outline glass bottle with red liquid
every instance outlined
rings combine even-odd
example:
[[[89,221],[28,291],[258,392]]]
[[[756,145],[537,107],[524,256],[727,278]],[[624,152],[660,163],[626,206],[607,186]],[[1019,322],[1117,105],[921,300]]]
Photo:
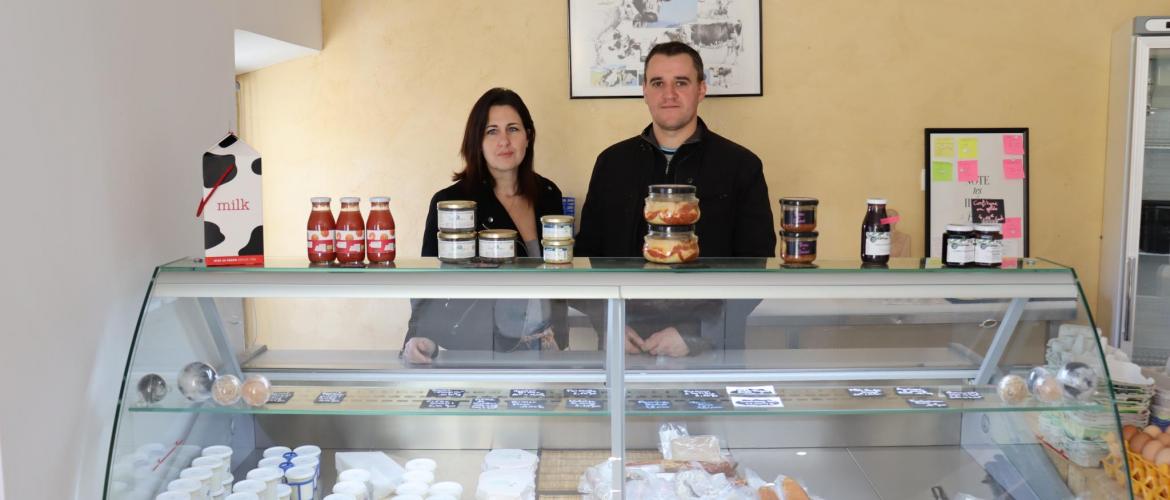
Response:
[[[396,254],[395,223],[389,207],[390,197],[385,197],[370,197],[371,207],[365,226],[366,232],[367,258],[371,264],[387,264],[394,261]]]
[[[338,262],[342,265],[359,265],[364,261],[365,253],[365,228],[359,208],[360,198],[356,197],[342,197],[341,202],[341,210],[336,223],[336,254]]]
[[[327,197],[311,197],[312,208],[307,223],[307,250],[310,263],[315,264],[329,264],[335,259],[335,223],[330,206],[331,198]]]

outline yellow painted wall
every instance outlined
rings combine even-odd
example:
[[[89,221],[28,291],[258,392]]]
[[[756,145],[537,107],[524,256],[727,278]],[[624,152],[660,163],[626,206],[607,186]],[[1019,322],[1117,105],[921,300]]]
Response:
[[[1032,254],[1075,266],[1090,298],[1096,296],[1105,140],[1110,33],[1134,16],[1167,11],[1162,0],[763,0],[764,97],[707,99],[699,110],[712,129],[750,148],[763,159],[771,199],[795,195],[820,197],[820,258],[857,258],[857,231],[868,196],[886,196],[902,215],[901,230],[913,235],[913,255],[922,255],[923,195],[920,186],[924,127],[1030,127]],[[241,135],[265,155],[264,201],[267,251],[270,255],[304,255],[303,230],[311,195],[390,195],[399,233],[400,257],[418,256],[427,200],[460,166],[457,152],[466,115],[473,101],[487,88],[504,85],[520,92],[532,110],[537,128],[536,169],[582,203],[594,156],[608,145],[638,132],[650,120],[642,102],[636,99],[570,100],[568,94],[567,3],[559,0],[324,0],[324,48],[321,53],[240,76]]]

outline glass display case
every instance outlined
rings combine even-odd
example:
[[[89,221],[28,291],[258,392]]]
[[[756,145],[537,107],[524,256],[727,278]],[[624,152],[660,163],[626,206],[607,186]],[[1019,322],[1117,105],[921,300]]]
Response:
[[[1001,498],[1132,498],[1127,485],[1108,478],[1103,458],[1124,478],[1127,464],[1119,449],[1121,421],[1096,330],[1073,270],[1043,260],[1009,259],[1000,269],[945,269],[931,261],[895,259],[882,268],[837,261],[790,269],[773,259],[708,259],[672,267],[633,259],[576,259],[564,266],[520,258],[513,263],[452,265],[425,258],[377,268],[312,267],[303,261],[270,259],[264,268],[209,268],[189,259],[159,266],[150,282],[126,367],[111,446],[104,499],[152,499],[178,481],[193,478],[212,499],[236,488],[272,488],[266,469],[280,471],[295,500],[353,486],[354,468],[368,498],[444,492],[456,482],[463,498],[793,498],[767,495],[788,486],[822,499]]]

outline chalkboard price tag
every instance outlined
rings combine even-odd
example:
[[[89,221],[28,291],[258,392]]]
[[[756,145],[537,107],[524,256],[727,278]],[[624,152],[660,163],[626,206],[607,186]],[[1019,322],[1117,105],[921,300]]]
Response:
[[[460,401],[443,399],[425,399],[420,406],[420,409],[454,409],[458,408]]]
[[[499,398],[491,397],[475,397],[471,399],[470,408],[474,410],[494,410],[499,408]]]
[[[721,402],[702,400],[688,400],[687,403],[690,408],[694,410],[721,410],[725,408]]]
[[[288,402],[293,396],[295,392],[271,392],[267,404],[284,404]]]
[[[884,391],[882,388],[872,387],[851,387],[847,389],[851,397],[858,398],[863,398],[884,397]]]
[[[784,405],[779,397],[732,397],[731,400],[734,407],[741,408],[759,408],[763,409],[770,408],[782,408]]]
[[[566,399],[566,409],[583,410],[600,410],[604,409],[604,402],[591,399]]]
[[[983,395],[977,391],[943,391],[946,397],[951,400],[979,400],[983,399]]]
[[[926,399],[912,399],[914,398],[905,400],[911,407],[918,408],[947,408],[948,404],[944,400]]]
[[[717,399],[721,398],[721,394],[717,391],[706,389],[683,389],[682,393],[684,397],[702,399]]]
[[[439,388],[435,389],[430,389],[427,394],[427,397],[442,398],[462,398],[465,394],[465,390],[459,389],[454,389]]]
[[[636,400],[635,403],[636,408],[642,410],[654,411],[661,410],[667,410],[672,408],[672,403],[668,400]]]
[[[600,397],[600,390],[593,388],[568,388],[563,390],[564,397],[569,398],[596,398]]]
[[[519,399],[517,400],[508,400],[508,406],[510,409],[531,410],[546,410],[545,402],[541,400]]]
[[[773,386],[769,385],[765,386],[729,386],[726,388],[728,396],[747,397],[774,396],[776,393]]]
[[[926,388],[922,387],[900,387],[896,387],[896,394],[900,396],[932,396],[935,394]]]
[[[1005,222],[1006,216],[1003,199],[970,199],[972,223],[990,223],[1001,224]]]
[[[345,398],[347,393],[343,391],[327,391],[325,392],[321,392],[315,399],[314,403],[319,404],[340,404]]]
[[[539,389],[510,389],[510,398],[537,399],[547,399],[547,391]]]

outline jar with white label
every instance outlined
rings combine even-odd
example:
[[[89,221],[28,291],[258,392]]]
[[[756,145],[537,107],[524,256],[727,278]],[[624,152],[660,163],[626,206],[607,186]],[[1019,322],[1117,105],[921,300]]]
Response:
[[[542,238],[545,240],[564,240],[573,238],[573,216],[565,215],[546,215],[541,217],[542,229]]]
[[[1001,267],[1003,258],[1002,243],[1003,245],[1003,237],[1001,233],[1001,226],[997,224],[979,224],[974,227],[974,243],[975,247],[974,252],[975,256],[974,261],[974,265],[978,267]]]
[[[573,256],[573,247],[575,240],[571,239],[546,239],[542,240],[543,253],[543,262],[550,264],[568,264],[572,262]]]
[[[476,225],[476,202],[467,200],[451,200],[437,202],[437,226],[440,231],[454,233],[475,231]]]
[[[514,230],[506,229],[492,229],[479,231],[479,256],[481,260],[485,262],[500,263],[510,262],[514,260],[516,254],[515,249],[518,232]]]
[[[942,260],[944,265],[948,267],[967,267],[973,264],[975,255],[974,234],[972,226],[968,224],[948,224],[943,236],[942,249]]]
[[[438,258],[441,262],[452,263],[466,263],[471,261],[476,255],[476,233],[472,232],[445,232],[441,231],[437,233],[438,247]]]

